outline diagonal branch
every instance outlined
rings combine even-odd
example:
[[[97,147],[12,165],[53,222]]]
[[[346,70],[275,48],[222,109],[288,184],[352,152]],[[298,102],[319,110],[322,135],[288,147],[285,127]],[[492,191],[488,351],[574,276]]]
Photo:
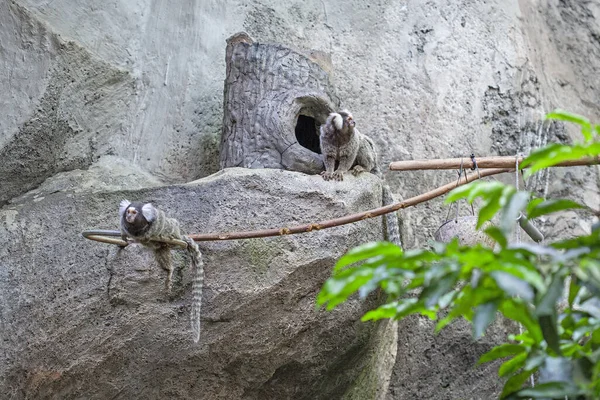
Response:
[[[504,168],[500,169],[490,169],[482,171],[478,174],[474,173],[459,183],[455,181],[428,192],[408,199],[401,202],[338,218],[329,220],[290,227],[276,228],[261,230],[239,232],[204,234],[193,234],[189,236],[196,241],[204,241],[229,240],[268,237],[302,233],[334,227],[360,221],[365,219],[377,217],[385,214],[416,205],[440,196],[450,191],[456,187],[487,176],[514,171],[514,169]]]

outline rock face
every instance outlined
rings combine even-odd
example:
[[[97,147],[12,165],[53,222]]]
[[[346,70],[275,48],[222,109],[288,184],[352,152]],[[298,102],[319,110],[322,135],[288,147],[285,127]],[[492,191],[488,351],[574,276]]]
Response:
[[[468,330],[460,326],[433,338],[431,326],[416,317],[400,325],[398,352],[389,392],[385,393],[387,362],[395,353],[391,325],[371,326],[356,321],[369,304],[353,303],[333,314],[313,312],[314,295],[337,257],[349,246],[381,237],[378,222],[313,233],[307,236],[202,244],[208,262],[203,343],[190,347],[188,331],[189,277],[185,269],[175,298],[164,297],[162,272],[154,266],[151,255],[134,245],[118,253],[114,247],[82,240],[78,234],[85,228],[116,228],[116,207],[124,194],[171,208],[189,231],[243,230],[312,221],[377,205],[378,183],[367,176],[330,187],[316,178],[288,172],[239,170],[213,175],[222,166],[272,167],[305,170],[291,161],[253,163],[261,149],[273,156],[294,153],[253,143],[252,131],[236,132],[243,148],[219,153],[219,143],[229,140],[224,122],[232,111],[257,115],[227,97],[240,92],[258,100],[260,93],[227,91],[226,39],[243,30],[260,46],[280,47],[305,69],[281,64],[281,82],[286,82],[285,72],[317,74],[323,98],[352,111],[360,130],[375,140],[382,164],[401,159],[523,154],[550,141],[572,141],[580,137],[575,128],[541,120],[544,114],[558,106],[600,122],[598,75],[600,67],[600,4],[573,0],[410,1],[246,1],[145,0],[131,2],[0,0],[0,147],[0,332],[0,392],[18,398],[138,397],[268,398],[273,397],[422,399],[424,387],[429,398],[494,396],[500,383],[494,374],[457,368],[492,346],[501,327],[482,342],[471,344]],[[529,179],[527,188],[547,197],[568,197],[599,210],[598,167],[554,169]],[[439,199],[402,212],[404,246],[410,248],[426,245],[448,212]],[[455,172],[386,173],[388,184],[402,197],[409,197],[455,179]],[[315,103],[297,101],[275,116],[284,122],[268,134],[294,139],[292,128],[309,129],[320,121]],[[591,223],[572,211],[536,221],[547,238],[589,231]],[[312,172],[316,157],[310,156],[306,171]],[[454,381],[473,388],[463,392]]]
[[[497,320],[485,336],[476,342],[471,339],[472,327],[463,321],[458,321],[445,328],[437,334],[432,334],[436,323],[413,316],[398,323],[399,332],[396,359],[386,400],[421,398],[426,399],[499,399],[504,382],[496,378],[498,369],[504,360],[498,360],[477,366],[478,359],[500,342],[503,342],[508,334],[518,332],[518,327],[506,320]],[[437,360],[446,360],[442,364]]]
[[[169,299],[164,290],[165,272],[156,265],[150,251],[136,244],[119,250],[117,246],[82,240],[78,232],[91,227],[114,229],[118,224],[117,206],[121,198],[147,199],[177,218],[188,232],[219,232],[317,221],[379,206],[381,186],[376,177],[366,175],[337,184],[324,182],[320,177],[276,170],[229,169],[225,172],[182,186],[88,194],[61,192],[5,207],[0,213],[0,241],[7,244],[0,249],[2,330],[3,350],[0,356],[0,391],[14,398],[90,398],[271,399],[282,398],[331,399],[352,392],[353,383],[362,376],[370,376],[367,389],[362,388],[362,397],[384,392],[391,370],[395,345],[395,324],[363,324],[358,319],[377,299],[362,302],[357,299],[332,312],[315,310],[314,298],[338,257],[350,247],[382,237],[382,222],[378,219],[302,235],[239,241],[202,243],[206,276],[203,300],[201,341],[197,346],[192,341],[189,320],[191,277],[185,256],[177,253],[174,291]]]
[[[93,57],[77,43],[60,40],[56,34],[47,31],[47,27],[12,3],[6,11],[8,1],[0,5],[0,17],[3,27],[0,38],[10,37],[8,44],[16,47],[12,53],[14,58],[20,60],[6,69],[10,71],[6,84],[13,100],[3,105],[10,110],[0,123],[0,206],[14,197],[38,186],[46,179],[62,171],[87,168],[103,154],[111,154],[120,141],[123,131],[117,127],[115,121],[126,114],[128,105],[134,93],[134,81],[129,72],[115,67]],[[35,97],[35,104],[30,103]]]

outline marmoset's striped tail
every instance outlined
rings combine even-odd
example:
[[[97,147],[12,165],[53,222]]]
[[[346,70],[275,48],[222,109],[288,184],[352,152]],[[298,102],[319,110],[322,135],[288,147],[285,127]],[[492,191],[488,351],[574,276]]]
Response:
[[[400,237],[400,231],[398,219],[396,212],[392,212],[385,215],[386,219],[387,233],[387,240],[395,244],[400,247],[402,247]],[[390,188],[386,183],[382,181],[382,205],[385,206],[393,204],[395,202],[392,196]]]
[[[198,342],[200,337],[201,325],[200,319],[201,315],[201,309],[202,295],[204,280],[204,271],[202,257],[200,250],[197,244],[194,240],[186,236],[183,238],[188,244],[188,251],[191,258],[194,273],[192,289],[191,320],[191,324],[194,342]]]
[[[395,244],[400,247],[402,247],[400,236],[400,230],[397,213],[395,212],[385,214],[385,223],[387,230],[387,240]],[[391,190],[388,184],[384,180],[382,172],[377,164],[376,165],[372,172],[380,178],[382,183],[382,206],[390,205],[395,203]]]

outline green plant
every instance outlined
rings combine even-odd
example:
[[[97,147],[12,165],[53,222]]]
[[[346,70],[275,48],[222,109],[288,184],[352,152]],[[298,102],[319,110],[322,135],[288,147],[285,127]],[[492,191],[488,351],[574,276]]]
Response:
[[[419,314],[438,321],[435,330],[439,331],[456,318],[463,317],[472,324],[474,338],[480,337],[497,316],[498,311],[505,317],[522,324],[522,334],[508,336],[506,343],[497,346],[480,358],[480,363],[507,357],[497,373],[507,379],[500,398],[600,398],[600,225],[594,225],[591,234],[544,244],[510,243],[509,239],[522,212],[530,219],[564,210],[576,208],[598,213],[570,200],[549,200],[531,198],[531,194],[497,182],[477,181],[456,189],[449,194],[447,202],[465,199],[469,202],[480,200],[477,228],[498,215],[498,223],[484,230],[496,243],[495,250],[481,245],[461,246],[455,240],[447,244],[435,243],[432,248],[405,251],[388,242],[369,243],[352,249],[337,262],[331,278],[327,280],[317,298],[318,305],[331,309],[357,292],[362,299],[379,287],[388,297],[388,302],[362,316],[364,321],[392,318],[401,319],[412,314]],[[580,127],[585,141],[572,144],[551,144],[532,153],[522,162],[521,167],[527,167],[525,176],[563,161],[599,156],[600,152],[600,126],[592,124],[583,117],[558,110],[549,114],[547,118],[577,123]],[[528,378],[537,371],[553,373],[551,377],[533,387],[522,388]]]

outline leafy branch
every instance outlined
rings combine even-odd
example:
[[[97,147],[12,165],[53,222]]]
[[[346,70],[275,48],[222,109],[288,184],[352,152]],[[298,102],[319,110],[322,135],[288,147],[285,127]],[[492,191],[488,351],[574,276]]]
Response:
[[[471,203],[478,200],[481,205],[477,223],[478,229],[492,219],[499,221],[483,231],[497,243],[494,249],[480,245],[462,246],[455,240],[449,243],[434,243],[431,249],[404,250],[388,242],[367,243],[351,250],[337,262],[331,278],[327,280],[317,297],[317,304],[332,309],[356,293],[363,299],[376,289],[387,294],[388,302],[362,316],[363,322],[385,318],[401,319],[413,314],[419,314],[437,321],[435,332],[439,331],[459,317],[471,322],[474,339],[481,337],[499,313],[523,326],[522,334],[508,336],[507,341],[481,356],[480,363],[507,357],[497,373],[507,379],[500,398],[600,398],[600,228],[597,223],[590,234],[545,244],[510,243],[511,234],[517,227],[517,218],[523,214],[530,219],[570,209],[590,210],[574,201],[565,199],[547,200],[532,197],[530,193],[496,182],[477,181],[457,188],[448,195],[447,202],[464,199]],[[562,111],[555,111],[546,117],[580,124],[584,141],[570,145],[552,144],[534,152],[520,164],[530,171],[538,171],[564,161],[600,155],[600,127],[579,116]],[[555,371],[550,379],[531,388],[522,388],[529,377],[539,371]]]

